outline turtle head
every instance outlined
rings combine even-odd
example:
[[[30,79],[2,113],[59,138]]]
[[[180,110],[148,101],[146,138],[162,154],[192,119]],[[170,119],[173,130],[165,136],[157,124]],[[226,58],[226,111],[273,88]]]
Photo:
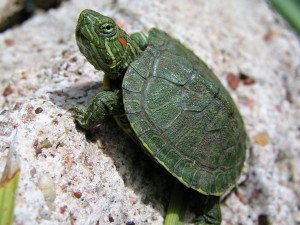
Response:
[[[87,9],[82,11],[79,17],[75,33],[76,41],[80,51],[95,68],[95,69],[102,70],[108,75],[110,79],[116,79],[123,75],[130,63],[139,55],[141,51],[137,44],[116,24],[114,20],[99,13],[92,10]]]

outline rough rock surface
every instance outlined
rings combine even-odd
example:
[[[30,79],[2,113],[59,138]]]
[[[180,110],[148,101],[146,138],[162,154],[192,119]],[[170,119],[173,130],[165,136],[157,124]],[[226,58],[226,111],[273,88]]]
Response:
[[[300,224],[300,112],[300,49],[299,40],[287,25],[266,2],[261,0],[193,1],[152,1],[140,0],[100,1],[94,0],[86,1],[74,0],[63,3],[59,8],[36,15],[21,25],[0,34],[0,82],[2,93],[0,97],[0,173],[2,173],[9,148],[15,149],[19,155],[21,171],[15,211],[15,224],[162,224],[169,198],[170,178],[166,172],[149,159],[122,133],[113,120],[109,120],[94,133],[85,133],[76,127],[67,109],[74,105],[85,106],[102,87],[103,72],[94,70],[79,52],[74,40],[74,31],[78,15],[84,8],[90,8],[112,17],[129,33],[141,30],[147,32],[150,27],[157,26],[179,39],[196,52],[213,70],[229,90],[243,115],[249,136],[249,154],[239,189],[225,197],[222,202],[223,224]],[[190,222],[195,216],[197,202],[193,201],[185,218]]]

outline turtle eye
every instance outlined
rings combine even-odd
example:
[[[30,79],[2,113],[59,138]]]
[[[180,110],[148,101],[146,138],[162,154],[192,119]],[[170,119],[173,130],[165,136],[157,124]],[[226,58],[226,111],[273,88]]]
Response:
[[[102,24],[100,27],[100,32],[105,34],[109,34],[113,32],[114,28],[114,27],[113,25],[109,23],[104,23],[106,24]]]

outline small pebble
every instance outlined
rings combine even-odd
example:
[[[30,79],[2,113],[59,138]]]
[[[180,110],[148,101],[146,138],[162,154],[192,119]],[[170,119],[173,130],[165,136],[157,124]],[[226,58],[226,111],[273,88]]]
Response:
[[[60,207],[60,210],[61,214],[64,214],[67,208],[68,208],[67,205],[63,205],[65,206]]]
[[[5,97],[13,93],[13,88],[12,90],[11,86],[8,86],[4,89],[3,94],[4,98]]]
[[[262,214],[258,216],[258,225],[269,225],[270,224],[268,220],[268,216],[264,214]]]
[[[230,86],[233,90],[236,90],[239,84],[241,79],[240,78],[240,77],[232,73],[229,73],[227,76],[227,81]]]
[[[129,221],[125,224],[128,225],[134,225],[136,224],[132,221]]]
[[[41,176],[38,182],[38,186],[39,188],[42,192],[44,196],[45,201],[54,202],[56,196],[56,192],[55,185],[53,180],[49,174],[43,174],[45,175]]]
[[[266,132],[262,132],[258,134],[254,137],[254,139],[255,143],[259,145],[264,146],[268,145],[269,141],[269,138],[267,133]]]
[[[47,138],[45,139],[44,140],[40,142],[40,148],[48,148],[52,147],[52,145],[48,139]]]
[[[13,39],[8,39],[8,38],[4,40],[5,44],[8,46],[12,46],[16,43],[15,42]]]
[[[109,215],[109,222],[112,223],[114,222],[114,217],[113,219],[112,215]]]
[[[36,108],[35,113],[37,114],[39,114],[44,111],[43,110],[41,107],[37,107],[39,108]]]
[[[242,82],[246,85],[252,85],[254,82],[254,80],[250,78],[247,78]]]
[[[80,197],[81,199],[82,193],[78,191],[79,192],[74,192],[73,195],[77,198],[79,199]]]

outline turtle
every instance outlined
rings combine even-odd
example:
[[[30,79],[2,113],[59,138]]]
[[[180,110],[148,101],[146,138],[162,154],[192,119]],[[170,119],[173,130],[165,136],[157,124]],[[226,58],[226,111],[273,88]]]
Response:
[[[203,213],[198,219],[199,224],[221,224],[220,196],[236,186],[242,171],[246,157],[247,141],[247,134],[241,114],[229,93],[218,78],[196,54],[177,39],[157,28],[150,28],[148,36],[141,32],[137,32],[130,35],[120,28],[114,20],[95,11],[86,8],[80,13],[75,32],[76,41],[80,51],[95,68],[104,72],[103,90],[95,96],[86,110],[76,107],[70,109],[77,123],[84,129],[91,130],[106,120],[108,116],[113,116],[118,124],[131,139],[139,145],[141,149],[188,188],[194,189],[205,197],[203,209]]]

